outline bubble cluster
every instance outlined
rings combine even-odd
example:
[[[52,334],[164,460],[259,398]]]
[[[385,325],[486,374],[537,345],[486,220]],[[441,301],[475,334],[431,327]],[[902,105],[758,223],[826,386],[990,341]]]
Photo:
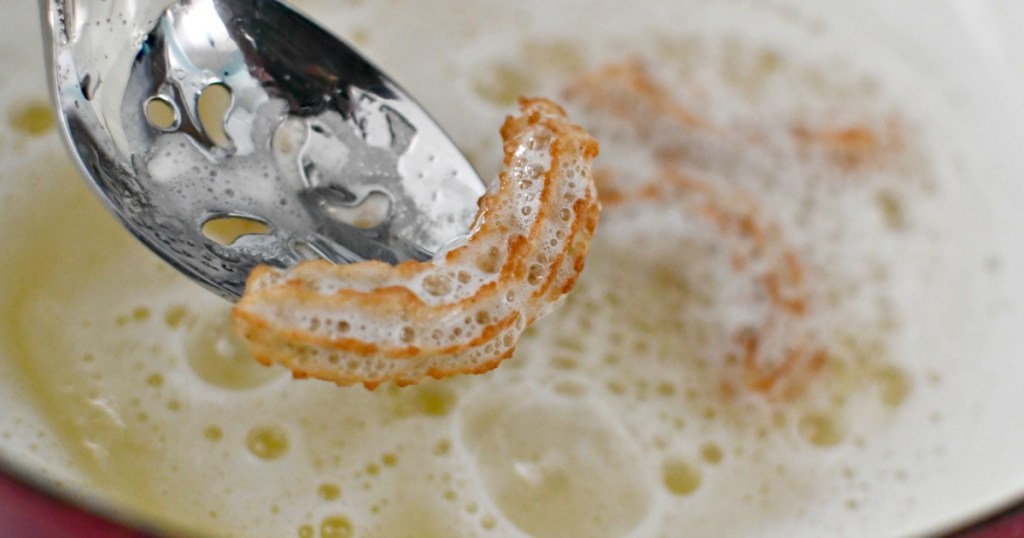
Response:
[[[473,454],[483,484],[501,512],[517,526],[534,537],[611,537],[625,535],[643,519],[652,501],[638,449],[582,401],[541,394],[521,389],[491,395],[467,411],[462,440]]]

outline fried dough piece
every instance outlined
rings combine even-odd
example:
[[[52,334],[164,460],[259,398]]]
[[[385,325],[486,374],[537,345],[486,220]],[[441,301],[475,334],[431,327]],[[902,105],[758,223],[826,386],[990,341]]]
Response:
[[[406,262],[395,266],[375,261],[339,266],[325,261],[305,262],[285,271],[261,266],[252,272],[245,293],[232,312],[235,331],[248,341],[257,359],[266,364],[277,363],[290,368],[296,377],[314,377],[345,385],[360,383],[371,389],[389,380],[401,386],[462,373],[484,373],[512,355],[521,332],[538,318],[550,312],[573,287],[583,265],[600,210],[590,166],[599,151],[597,142],[567,118],[561,107],[545,99],[521,100],[521,115],[507,119],[501,131],[504,141],[504,168],[492,189],[481,199],[478,215],[469,238],[427,262]]]

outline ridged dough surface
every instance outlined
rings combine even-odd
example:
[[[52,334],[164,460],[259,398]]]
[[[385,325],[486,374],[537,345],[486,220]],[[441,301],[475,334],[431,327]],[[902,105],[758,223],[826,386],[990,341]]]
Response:
[[[375,261],[338,266],[325,261],[308,261],[286,270],[259,266],[250,276],[245,293],[232,312],[234,329],[249,342],[258,361],[288,366],[296,377],[315,377],[344,385],[361,383],[371,389],[387,381],[402,385],[455,374],[487,372],[512,355],[522,330],[553,309],[572,288],[580,274],[600,210],[590,166],[598,151],[598,142],[570,120],[559,106],[545,99],[523,99],[519,116],[508,117],[501,131],[504,142],[504,166],[497,180],[480,202],[480,209],[469,237],[427,262],[406,262],[395,266]]]

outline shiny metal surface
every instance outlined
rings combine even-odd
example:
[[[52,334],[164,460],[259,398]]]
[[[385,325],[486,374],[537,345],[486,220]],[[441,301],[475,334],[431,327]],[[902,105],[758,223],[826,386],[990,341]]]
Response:
[[[52,88],[64,134],[84,174],[110,208],[138,238],[176,268],[229,300],[241,294],[248,271],[259,262],[285,267],[304,259],[321,257],[340,263],[369,259],[397,262],[408,259],[427,259],[445,243],[467,232],[484,186],[475,172],[435,122],[400,88],[348,45],[293,9],[274,0],[40,0]],[[265,224],[265,233],[244,235],[231,242],[215,241],[202,231],[207,222],[236,217]],[[207,91],[213,103],[218,90],[228,107],[203,104]]]

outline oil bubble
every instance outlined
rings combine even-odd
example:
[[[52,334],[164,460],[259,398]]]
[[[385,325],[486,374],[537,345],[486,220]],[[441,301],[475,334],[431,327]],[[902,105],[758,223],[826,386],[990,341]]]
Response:
[[[176,329],[181,326],[188,314],[188,310],[186,307],[179,305],[175,305],[168,308],[165,312],[164,317],[164,321],[167,327],[172,329]]]
[[[185,348],[188,362],[192,369],[201,379],[214,386],[226,389],[239,390],[252,389],[266,384],[282,376],[285,372],[281,367],[267,367],[258,363],[249,352],[245,343],[236,336],[230,327],[229,318],[226,314],[222,317],[212,316],[195,321],[188,331]]]
[[[320,538],[349,538],[354,535],[352,523],[347,518],[340,516],[330,516],[322,521],[320,528]]]
[[[287,435],[281,428],[270,426],[261,426],[251,430],[247,438],[247,445],[251,453],[263,460],[272,460],[279,459],[287,453],[289,448],[289,443]]]
[[[704,461],[710,464],[718,464],[724,459],[724,452],[718,444],[713,442],[709,442],[702,445],[700,450],[702,458]]]
[[[11,112],[9,116],[9,120],[11,127],[20,133],[31,136],[42,136],[52,131],[55,126],[54,118],[49,103],[41,101],[31,103],[21,107]]]
[[[842,423],[837,417],[828,414],[816,413],[811,413],[804,416],[800,421],[798,426],[800,435],[809,443],[812,445],[824,448],[835,446],[843,440],[845,433]]]
[[[340,487],[335,484],[329,483],[325,483],[320,486],[317,491],[320,498],[327,501],[331,501],[340,497],[341,493]]]
[[[219,441],[223,437],[223,433],[221,428],[217,426],[208,426],[204,431],[204,437],[208,440],[214,442]]]
[[[702,476],[699,469],[682,459],[669,459],[664,462],[662,468],[662,481],[667,490],[677,496],[687,496],[695,492],[700,487],[702,480]]]
[[[879,369],[874,375],[875,379],[879,385],[881,399],[882,403],[888,407],[897,407],[903,403],[909,395],[911,388],[911,383],[908,375],[902,370],[893,366],[886,366]]]

